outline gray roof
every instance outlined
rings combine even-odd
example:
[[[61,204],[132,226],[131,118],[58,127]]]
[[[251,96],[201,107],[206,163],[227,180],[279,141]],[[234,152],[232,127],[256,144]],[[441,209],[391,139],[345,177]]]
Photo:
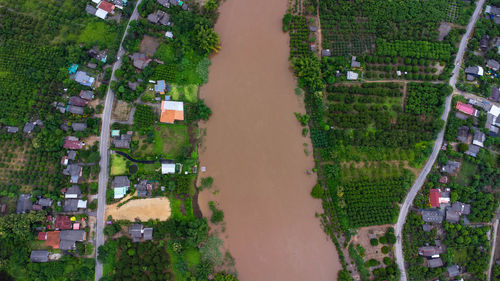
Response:
[[[448,163],[444,166],[442,167],[441,171],[450,174],[454,172],[454,171],[460,167],[460,162],[452,161],[448,161]]]
[[[487,62],[486,66],[496,71],[497,70],[500,68],[500,64],[495,60],[493,59],[489,59]]]
[[[141,224],[132,224],[129,229],[129,234],[134,238],[138,239],[142,237],[142,233],[143,225]]]
[[[449,277],[454,277],[459,275],[460,274],[460,270],[458,265],[455,264],[455,265],[448,266],[447,268],[448,274],[449,272]]]
[[[60,239],[63,240],[72,241],[74,242],[79,241],[83,241],[85,235],[85,231],[83,230],[62,230],[60,233]]]
[[[52,200],[48,198],[40,198],[39,200],[38,198],[37,204],[42,206],[45,207],[50,207],[52,204]]]
[[[84,111],[84,108],[82,107],[71,105],[69,105],[67,109],[70,113],[79,115],[83,115]]]
[[[72,127],[73,131],[84,131],[87,127],[88,126],[84,123],[72,123]]]
[[[79,187],[80,186],[74,185],[72,186],[71,187],[67,189],[66,194],[75,194],[79,196],[80,194],[81,196],[81,191]]]
[[[428,262],[428,267],[431,268],[435,268],[443,266],[443,260],[442,262],[441,258],[438,258],[434,259],[429,259]]]
[[[78,200],[80,199],[65,199],[64,202],[63,207],[63,211],[66,212],[76,212],[78,209]]]
[[[85,9],[85,10],[88,14],[95,15],[95,14],[97,10],[96,8],[90,5],[87,5]]]
[[[76,158],[77,153],[76,152],[75,150],[69,150],[67,154],[68,158],[68,160],[75,160]]]
[[[159,4],[165,7],[169,8],[170,6],[170,4],[168,0],[157,0],[158,4]]]
[[[469,215],[470,213],[470,204],[465,204],[458,201],[455,201],[452,205],[451,209],[459,213],[460,214]]]
[[[7,126],[7,132],[10,133],[17,133],[19,129],[18,127],[12,126]]]
[[[148,195],[147,184],[147,180],[141,180],[136,186],[137,192],[137,196],[140,197],[147,197]]]
[[[187,10],[188,8],[187,4],[183,3],[181,7],[182,7],[183,10]]]
[[[144,232],[143,234],[144,240],[152,240],[153,238],[153,228],[144,228]]]
[[[465,126],[462,126],[458,128],[458,133],[457,140],[459,140],[461,142],[467,142],[468,134],[469,136],[469,127]]]
[[[156,13],[152,13],[148,15],[147,18],[148,21],[155,24],[158,23],[159,19],[159,18]]]
[[[331,56],[331,53],[329,49],[323,49],[321,53],[322,56]]]
[[[457,118],[462,120],[466,120],[468,119],[468,115],[465,114],[459,111],[457,111],[455,115],[456,117]]]
[[[151,60],[144,54],[136,52],[131,57],[131,58],[133,61],[134,68],[135,67],[139,69],[143,69],[148,65]]]
[[[67,126],[68,125],[64,123],[60,125],[60,129],[66,132],[67,130],[68,132],[69,127]]]
[[[311,25],[310,27],[309,25],[309,30],[312,32],[316,32],[318,29],[318,27],[313,25]]]
[[[431,228],[432,227],[428,224],[423,224],[422,227],[423,231],[426,232],[430,232]]]
[[[451,223],[458,223],[460,220],[460,215],[459,213],[455,211],[450,208],[449,207],[446,211],[446,220]]]
[[[465,154],[473,157],[477,157],[478,152],[479,154],[480,148],[480,147],[476,145],[472,144],[470,145],[469,146],[468,152],[467,150],[465,153]]]
[[[59,245],[59,249],[64,250],[71,250],[75,249],[75,241],[65,240],[60,240]]]
[[[479,67],[477,66],[468,66],[470,67],[466,67],[464,72],[467,74],[478,75],[479,73]]]
[[[494,101],[500,101],[500,88],[498,86],[494,86],[493,88],[492,86],[492,90],[491,94],[490,99]]]
[[[17,208],[16,210],[17,214],[20,214],[28,212],[32,209],[31,195],[29,194],[20,194],[17,203]]]
[[[24,126],[23,131],[25,133],[30,133],[34,130],[35,126],[34,122],[26,122]]]
[[[80,93],[80,98],[87,100],[91,100],[94,99],[94,93],[92,91],[86,90],[82,90]]]
[[[89,62],[87,65],[88,67],[92,69],[96,69],[97,65],[97,64]]]
[[[130,82],[129,80],[128,85],[128,86],[130,89],[135,91],[139,85],[139,83],[137,82]]]
[[[117,148],[121,148],[128,149],[130,148],[130,141],[121,139],[115,139],[112,141],[113,145]]]
[[[70,164],[63,170],[63,174],[65,175],[72,176],[79,176],[81,171],[82,171],[82,167],[76,164]]]
[[[115,176],[112,182],[112,186],[113,188],[118,187],[130,187],[130,181],[127,176]]]
[[[351,67],[355,68],[359,68],[361,66],[360,62],[356,61],[356,57],[354,56],[352,56],[351,61]]]
[[[486,138],[485,134],[478,129],[476,128],[475,132],[474,133],[474,141],[484,142]]]
[[[49,252],[46,250],[34,250],[36,251],[32,251],[30,255],[30,261],[33,262],[48,262],[48,258]]]
[[[432,209],[422,210],[422,218],[424,222],[435,223],[441,223],[443,219],[443,214],[438,210]]]

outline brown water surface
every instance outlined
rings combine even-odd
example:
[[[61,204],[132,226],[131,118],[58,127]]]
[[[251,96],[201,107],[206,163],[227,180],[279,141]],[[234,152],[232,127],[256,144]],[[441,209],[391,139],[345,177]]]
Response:
[[[266,1],[227,0],[222,6],[216,30],[221,36],[222,50],[213,57],[208,84],[202,87],[200,95],[213,110],[214,114],[206,125],[207,131],[200,158],[202,165],[207,167],[207,172],[201,176],[213,176],[218,194],[214,195],[212,190],[203,191],[198,198],[204,215],[209,216],[208,201],[215,200],[225,212],[226,230],[224,234],[225,243],[235,259],[241,281],[309,281],[335,280],[340,266],[334,245],[323,232],[314,212],[321,212],[320,201],[312,199],[309,193],[316,180],[315,176],[306,174],[314,165],[312,157],[305,156],[303,143],[307,142],[310,151],[311,145],[309,140],[301,136],[301,129],[293,113],[305,111],[294,94],[295,82],[289,67],[288,35],[281,31],[281,19],[286,10],[287,0]]]

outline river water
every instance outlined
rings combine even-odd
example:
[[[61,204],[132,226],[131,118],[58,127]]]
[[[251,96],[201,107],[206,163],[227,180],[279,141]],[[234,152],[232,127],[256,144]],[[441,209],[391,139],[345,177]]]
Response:
[[[293,113],[305,111],[294,92],[296,83],[289,66],[288,35],[281,31],[281,21],[287,6],[287,0],[266,1],[262,0],[228,0],[222,4],[219,19],[215,28],[221,37],[222,50],[212,58],[208,84],[201,88],[200,95],[214,112],[211,118],[203,127],[207,129],[200,155],[201,163],[208,170],[201,177],[212,176],[218,193],[214,195],[214,188],[200,192],[199,201],[203,214],[209,218],[208,201],[215,200],[225,213],[226,231],[222,236],[228,249],[236,260],[236,267],[241,281],[310,281],[336,280],[337,271],[341,268],[334,245],[323,232],[314,212],[321,212],[321,201],[310,198],[309,192],[316,181],[316,176],[306,174],[314,165],[312,156],[305,156],[303,143],[308,143],[307,149],[311,150],[310,140],[301,136],[301,128]]]

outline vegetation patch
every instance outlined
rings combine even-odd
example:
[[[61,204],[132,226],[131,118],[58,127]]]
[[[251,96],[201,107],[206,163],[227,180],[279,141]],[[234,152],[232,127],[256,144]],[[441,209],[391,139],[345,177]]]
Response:
[[[110,157],[111,165],[110,174],[111,176],[124,175],[127,173],[127,159],[117,154],[111,154]]]

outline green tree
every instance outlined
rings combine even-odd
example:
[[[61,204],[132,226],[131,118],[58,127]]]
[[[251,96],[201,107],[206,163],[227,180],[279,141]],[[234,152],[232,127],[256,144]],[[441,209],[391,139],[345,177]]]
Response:
[[[217,52],[220,48],[220,38],[218,34],[211,28],[201,24],[197,24],[194,29],[195,37],[194,37],[198,47],[206,54],[210,53],[214,51]]]

